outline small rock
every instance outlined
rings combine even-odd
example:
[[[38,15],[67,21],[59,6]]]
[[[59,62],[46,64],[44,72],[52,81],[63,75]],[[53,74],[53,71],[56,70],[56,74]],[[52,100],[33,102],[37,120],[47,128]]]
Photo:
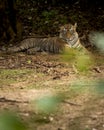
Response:
[[[52,121],[55,119],[53,117],[49,117],[49,121],[53,122]]]
[[[98,130],[96,128],[92,128],[92,130]]]
[[[29,113],[25,113],[24,116],[28,117],[29,115]]]

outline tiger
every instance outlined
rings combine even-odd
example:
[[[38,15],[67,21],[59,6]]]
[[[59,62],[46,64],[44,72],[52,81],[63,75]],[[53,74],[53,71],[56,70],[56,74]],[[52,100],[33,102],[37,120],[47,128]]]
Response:
[[[8,53],[12,53],[17,52],[25,51],[29,54],[35,54],[37,52],[47,52],[56,54],[59,53],[63,52],[63,51],[67,45],[70,48],[78,48],[80,50],[82,47],[81,43],[80,45],[80,40],[78,34],[76,30],[77,26],[77,24],[76,22],[73,26],[73,24],[69,23],[70,24],[66,24],[60,27],[59,31],[59,35],[54,37],[46,37],[42,38],[38,37],[33,37],[27,38],[21,41],[17,46],[9,47],[6,52]]]

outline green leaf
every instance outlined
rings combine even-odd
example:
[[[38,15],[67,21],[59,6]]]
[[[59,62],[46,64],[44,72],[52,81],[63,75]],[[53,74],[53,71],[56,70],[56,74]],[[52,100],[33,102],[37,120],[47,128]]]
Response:
[[[26,130],[26,129],[24,125],[21,121],[20,118],[18,118],[15,114],[14,112],[14,114],[10,112],[2,112],[2,114],[0,114],[0,130]]]

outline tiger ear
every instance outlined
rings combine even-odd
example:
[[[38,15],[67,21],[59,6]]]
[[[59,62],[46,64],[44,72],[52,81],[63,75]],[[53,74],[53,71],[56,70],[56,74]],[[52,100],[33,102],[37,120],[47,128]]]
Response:
[[[76,24],[75,22],[74,27],[77,28],[77,23]]]

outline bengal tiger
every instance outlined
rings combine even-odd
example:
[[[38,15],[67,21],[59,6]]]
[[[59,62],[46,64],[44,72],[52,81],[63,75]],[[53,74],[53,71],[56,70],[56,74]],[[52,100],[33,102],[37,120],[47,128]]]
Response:
[[[82,44],[81,46],[79,38],[77,31],[76,32],[77,24],[76,22],[74,25],[70,24],[66,24],[60,27],[59,34],[59,36],[53,37],[43,38],[39,38],[33,37],[25,39],[18,44],[17,46],[11,47],[8,48],[7,53],[12,53],[16,52],[27,51],[28,54],[35,54],[37,52],[45,52],[56,53],[60,53],[64,50],[65,46],[69,46],[71,48],[76,48],[80,49],[82,48]]]

